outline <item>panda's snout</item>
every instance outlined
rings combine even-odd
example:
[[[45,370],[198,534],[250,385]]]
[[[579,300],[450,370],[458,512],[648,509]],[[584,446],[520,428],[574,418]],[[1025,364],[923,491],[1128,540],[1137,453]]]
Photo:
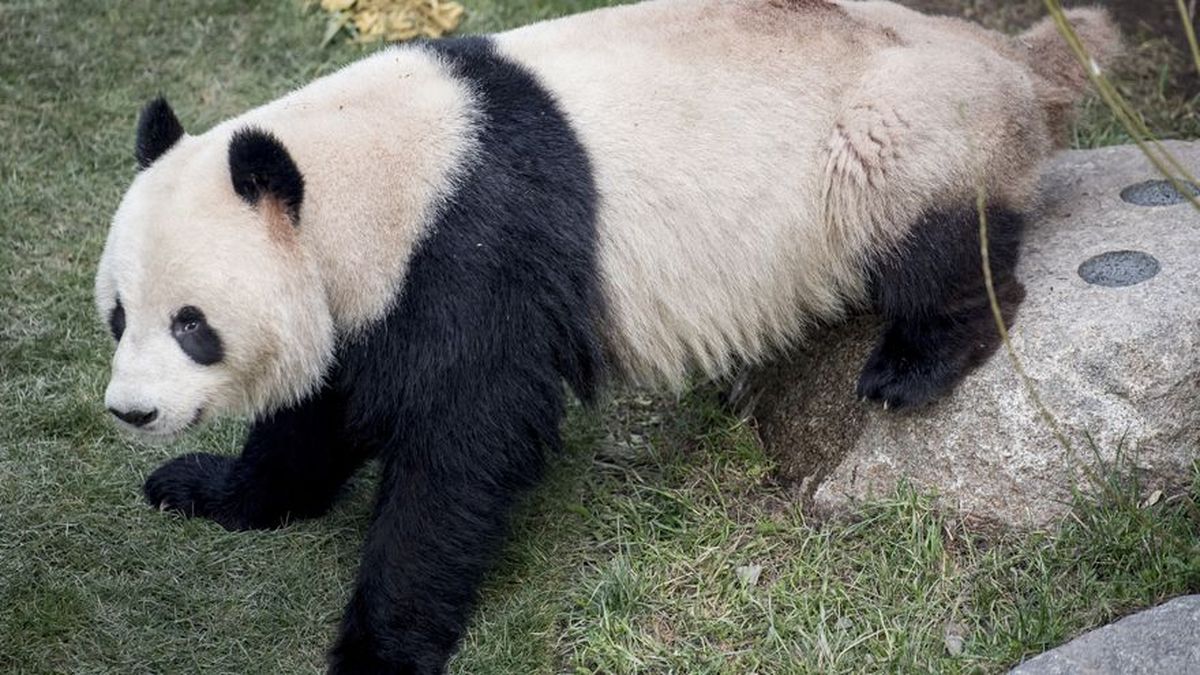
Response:
[[[134,409],[128,410],[120,410],[110,406],[108,409],[114,416],[132,426],[140,428],[155,420],[158,416],[158,412],[157,408],[146,411]]]

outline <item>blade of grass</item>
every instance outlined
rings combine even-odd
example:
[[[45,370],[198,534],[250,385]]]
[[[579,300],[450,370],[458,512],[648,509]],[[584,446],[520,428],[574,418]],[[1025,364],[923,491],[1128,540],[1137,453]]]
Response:
[[[1194,24],[1195,0],[1192,0],[1192,5],[1190,9],[1184,4],[1184,0],[1177,0],[1177,5],[1193,59],[1199,74],[1200,72],[1200,44],[1198,44]]]

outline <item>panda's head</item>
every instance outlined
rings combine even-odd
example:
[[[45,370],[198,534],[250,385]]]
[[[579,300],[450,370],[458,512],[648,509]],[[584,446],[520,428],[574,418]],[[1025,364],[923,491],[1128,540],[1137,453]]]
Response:
[[[260,414],[298,400],[318,386],[330,361],[333,348],[333,326],[318,268],[300,238],[304,177],[283,144],[270,132],[253,126],[221,125],[200,136],[187,136],[167,103],[159,98],[144,108],[138,124],[136,154],[140,170],[116,212],[98,268],[95,289],[97,307],[117,343],[104,404],[123,426],[153,436],[170,436],[218,413]]]

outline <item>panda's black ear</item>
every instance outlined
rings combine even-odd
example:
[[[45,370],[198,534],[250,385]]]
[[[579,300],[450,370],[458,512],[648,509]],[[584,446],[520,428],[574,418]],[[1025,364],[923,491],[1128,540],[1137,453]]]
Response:
[[[265,198],[277,200],[291,220],[293,225],[298,225],[304,190],[304,180],[294,161],[282,144],[273,134],[258,128],[247,128],[235,132],[229,145],[229,167],[234,190],[239,196],[252,205],[257,205]]]
[[[142,110],[138,120],[135,152],[135,156],[140,168],[145,169],[170,149],[184,135],[184,130],[167,101],[160,96],[147,104]]]

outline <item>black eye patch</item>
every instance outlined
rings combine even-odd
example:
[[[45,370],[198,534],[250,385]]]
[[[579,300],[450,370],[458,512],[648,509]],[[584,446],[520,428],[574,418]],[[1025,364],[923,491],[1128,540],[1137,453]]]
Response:
[[[111,310],[108,320],[109,327],[115,341],[119,342],[125,330],[126,323],[125,312],[123,307],[118,297],[115,307]]]
[[[208,324],[202,311],[194,306],[185,306],[178,311],[173,319],[171,328],[173,336],[182,349],[192,360],[201,365],[212,365],[221,361],[224,355],[222,342],[217,332]]]

